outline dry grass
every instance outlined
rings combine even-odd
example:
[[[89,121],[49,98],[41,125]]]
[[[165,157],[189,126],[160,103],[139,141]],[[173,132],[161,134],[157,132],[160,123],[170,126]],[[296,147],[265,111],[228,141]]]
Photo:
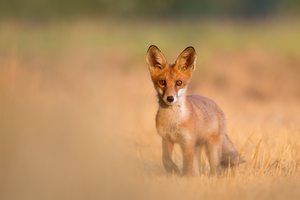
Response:
[[[2,43],[0,60],[0,199],[190,199],[299,199],[300,173],[300,86],[299,77],[300,63],[298,49],[289,42],[281,49],[270,50],[269,42],[276,47],[277,37],[290,36],[300,31],[297,26],[271,25],[266,31],[257,25],[244,28],[234,24],[222,25],[221,30],[225,28],[227,34],[220,39],[216,35],[204,34],[205,38],[194,38],[187,42],[206,41],[199,52],[209,50],[207,54],[198,53],[199,57],[198,68],[189,91],[211,97],[221,106],[227,115],[230,136],[247,162],[235,171],[227,171],[220,177],[209,177],[207,160],[202,156],[202,177],[184,178],[166,174],[161,163],[161,154],[160,139],[155,130],[154,118],[157,107],[155,95],[144,60],[144,55],[149,42],[156,40],[161,41],[176,28],[177,24],[158,24],[162,31],[161,36],[155,31],[138,30],[136,34],[127,27],[145,29],[146,25],[129,23],[122,25],[99,22],[87,23],[79,23],[37,26],[29,24],[2,23],[0,39]],[[169,39],[162,48],[170,58],[185,48],[184,38],[188,38],[188,32],[181,32],[173,37],[182,38],[175,46]],[[271,29],[275,31],[275,36],[271,36],[267,42],[257,46],[249,46],[256,38],[262,42]],[[219,30],[217,25],[202,24],[204,30]],[[255,34],[252,36],[234,39],[237,34],[247,32]],[[173,158],[180,164],[181,158],[178,147]],[[226,38],[234,44],[229,51],[226,47]],[[117,33],[127,38],[113,38]],[[277,27],[290,27],[288,31]],[[113,33],[109,37],[109,29]],[[223,43],[217,47],[218,41]],[[216,46],[210,47],[210,42]],[[294,38],[295,43],[300,42]]]

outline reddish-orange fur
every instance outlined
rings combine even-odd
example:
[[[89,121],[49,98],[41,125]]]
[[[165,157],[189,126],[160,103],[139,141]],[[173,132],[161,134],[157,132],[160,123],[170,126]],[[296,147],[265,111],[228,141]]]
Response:
[[[196,58],[196,53],[193,47],[187,47],[178,57],[175,64],[169,65],[161,52],[155,45],[149,47],[147,54],[147,61],[152,80],[158,96],[159,102],[159,108],[156,117],[156,126],[158,133],[162,138],[162,157],[164,167],[167,171],[185,175],[199,175],[199,170],[194,168],[194,164],[197,150],[204,147],[209,161],[212,174],[215,174],[221,166],[225,167],[237,165],[245,161],[239,155],[232,143],[227,134],[225,117],[223,111],[210,99],[202,96],[192,95],[186,96],[185,92],[190,80],[192,73],[195,68]],[[172,160],[172,152],[175,143],[179,144],[181,148],[183,156],[183,168],[181,173],[177,166]]]

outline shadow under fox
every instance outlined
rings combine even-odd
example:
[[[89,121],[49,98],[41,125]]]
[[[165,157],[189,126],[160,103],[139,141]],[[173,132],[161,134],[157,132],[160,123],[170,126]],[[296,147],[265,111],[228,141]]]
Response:
[[[159,108],[156,117],[156,126],[158,133],[162,138],[162,158],[165,169],[169,172],[173,172],[184,175],[199,175],[198,163],[199,151],[204,147],[210,166],[211,174],[216,174],[221,167],[235,166],[245,161],[240,156],[227,134],[226,122],[224,113],[212,100],[206,97],[195,95],[185,95],[193,70],[194,72],[196,61],[196,53],[193,47],[187,47],[178,57],[175,63],[170,65],[158,47],[152,45],[148,48],[146,59],[154,86],[157,92],[159,103]],[[183,157],[183,168],[181,173],[176,164],[172,160],[172,152],[175,143],[179,144],[181,148]]]

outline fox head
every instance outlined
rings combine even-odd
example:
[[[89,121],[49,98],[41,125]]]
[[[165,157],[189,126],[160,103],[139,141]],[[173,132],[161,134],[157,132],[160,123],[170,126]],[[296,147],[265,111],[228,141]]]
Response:
[[[184,98],[186,89],[192,74],[195,68],[196,60],[196,53],[194,47],[188,47],[179,55],[174,64],[168,64],[168,63],[165,57],[159,49],[159,48],[154,45],[151,45],[147,52],[146,60],[149,67],[150,74],[156,90],[158,94],[159,101],[165,105],[170,106],[174,105],[177,102]]]

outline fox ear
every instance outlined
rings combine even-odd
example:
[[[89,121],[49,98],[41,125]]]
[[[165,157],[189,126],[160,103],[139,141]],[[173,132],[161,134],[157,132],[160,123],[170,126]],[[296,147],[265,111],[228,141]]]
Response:
[[[180,71],[185,72],[191,72],[195,69],[196,63],[196,52],[194,48],[190,46],[183,50],[183,51],[178,57],[176,61],[175,65]]]
[[[158,71],[159,70],[161,70],[165,68],[167,64],[167,62],[164,56],[157,46],[153,45],[151,45],[148,49],[146,59],[147,63],[149,67],[151,74]]]

